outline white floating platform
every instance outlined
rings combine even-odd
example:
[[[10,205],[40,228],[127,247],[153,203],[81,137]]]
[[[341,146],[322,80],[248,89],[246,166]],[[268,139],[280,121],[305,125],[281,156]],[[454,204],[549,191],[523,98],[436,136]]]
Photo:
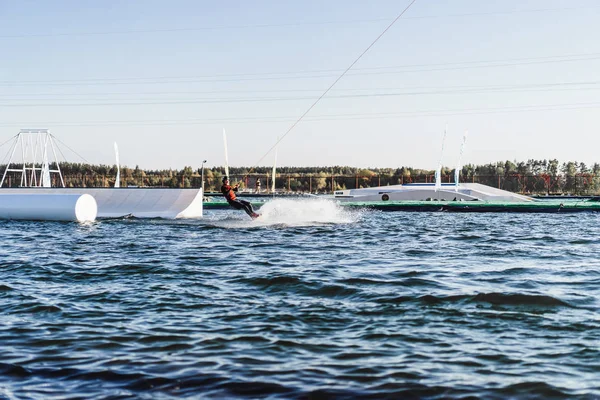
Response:
[[[84,222],[94,221],[97,216],[97,204],[95,199],[91,195],[87,194],[24,193],[7,193],[4,191],[0,191],[0,219],[19,220],[69,221]]]
[[[1,188],[0,194],[32,194],[81,195],[86,194],[92,196],[97,204],[97,218],[117,218],[127,216],[133,216],[139,218],[164,218],[168,219],[181,218],[200,218],[203,214],[203,194],[202,189],[174,189],[152,188]]]
[[[484,201],[507,202],[529,202],[535,200],[530,197],[521,195],[482,184],[474,183],[462,183],[457,186],[453,183],[449,184],[443,184],[436,191],[435,184],[416,184],[394,185],[369,188],[343,190],[334,192],[334,197],[340,201],[365,202],[394,201],[428,201],[426,200],[466,201],[479,200]]]

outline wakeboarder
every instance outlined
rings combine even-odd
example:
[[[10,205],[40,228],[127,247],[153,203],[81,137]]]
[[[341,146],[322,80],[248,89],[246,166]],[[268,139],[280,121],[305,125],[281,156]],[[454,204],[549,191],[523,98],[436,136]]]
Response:
[[[223,194],[229,205],[238,210],[242,209],[253,219],[259,217],[259,214],[255,213],[252,206],[250,202],[243,200],[237,199],[235,194],[238,190],[240,184],[236,184],[234,187],[230,186],[228,176],[222,178],[223,185],[221,187],[221,193]]]

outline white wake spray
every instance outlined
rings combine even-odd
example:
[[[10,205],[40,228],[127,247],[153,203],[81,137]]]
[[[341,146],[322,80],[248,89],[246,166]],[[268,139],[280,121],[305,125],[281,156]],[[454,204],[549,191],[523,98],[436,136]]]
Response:
[[[335,224],[347,224],[356,222],[361,217],[361,212],[345,209],[334,201],[324,199],[311,198],[307,199],[277,199],[266,202],[258,211],[260,217],[254,220],[250,220],[245,214],[240,213],[240,219],[228,219],[217,224],[218,226],[227,227],[255,227],[276,225],[291,226],[295,227],[300,226],[309,226]]]
[[[321,199],[276,199],[266,203],[261,207],[259,212],[261,216],[254,223],[273,224],[299,225],[326,224],[338,224],[351,223],[356,221],[358,217],[358,213],[349,211],[331,200]]]

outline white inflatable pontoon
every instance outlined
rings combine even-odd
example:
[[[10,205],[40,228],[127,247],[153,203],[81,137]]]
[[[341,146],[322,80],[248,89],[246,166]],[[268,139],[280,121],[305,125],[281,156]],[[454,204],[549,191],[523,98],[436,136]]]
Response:
[[[17,193],[8,193],[2,190],[0,193],[0,219],[19,220],[34,220],[67,221],[86,222],[95,221],[97,214],[97,205],[95,200],[90,194],[75,194],[27,193],[23,192]]]

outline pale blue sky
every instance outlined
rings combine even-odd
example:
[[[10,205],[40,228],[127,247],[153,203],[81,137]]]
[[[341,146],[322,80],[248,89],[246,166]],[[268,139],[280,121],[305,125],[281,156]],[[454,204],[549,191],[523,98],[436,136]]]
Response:
[[[113,141],[119,144],[122,164],[147,168],[199,167],[203,158],[209,166],[224,164],[222,129],[227,129],[230,165],[254,166],[290,126],[410,2],[406,0],[254,1],[0,1],[0,143],[15,135],[20,128],[47,128],[91,163],[113,164]],[[469,129],[463,163],[552,158],[600,163],[600,99],[600,3],[594,0],[419,0],[279,145],[279,164],[291,166],[436,167],[445,124],[449,127],[443,163],[451,167],[456,163],[463,131]],[[80,162],[80,158],[63,148],[69,161]],[[273,156],[269,154],[260,164],[271,165]],[[9,150],[2,146],[1,157]]]

